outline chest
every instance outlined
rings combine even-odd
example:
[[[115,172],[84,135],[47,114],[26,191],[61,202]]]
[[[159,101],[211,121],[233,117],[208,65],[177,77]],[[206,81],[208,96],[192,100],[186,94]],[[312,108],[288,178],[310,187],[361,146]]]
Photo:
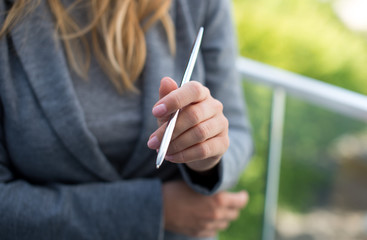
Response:
[[[71,74],[59,44],[55,39],[52,28],[52,24],[45,24],[45,17],[41,18],[36,14],[15,29],[10,43],[15,42],[8,47],[13,50],[8,52],[9,63],[4,74],[0,84],[1,98],[3,109],[3,126],[5,133],[5,144],[14,169],[22,176],[37,181],[52,181],[75,182],[92,181],[96,179],[108,179],[112,180],[127,176],[148,176],[155,170],[153,165],[145,168],[146,164],[154,154],[145,146],[150,134],[157,128],[156,120],[151,113],[152,106],[158,99],[159,80],[166,75],[180,82],[187,62],[194,37],[195,29],[185,26],[180,26],[180,31],[176,33],[177,52],[174,56],[169,52],[166,39],[162,27],[158,25],[146,32],[147,46],[147,56],[145,68],[142,74],[141,91],[143,96],[132,100],[131,104],[121,107],[132,106],[131,111],[140,114],[140,120],[129,122],[134,123],[140,121],[136,127],[135,136],[135,147],[130,159],[123,172],[117,173],[107,160],[96,138],[97,133],[92,131],[92,120],[97,116],[103,120],[106,113],[93,110],[85,115],[83,108],[83,100],[79,99],[73,85]],[[205,67],[200,54],[193,75],[193,79],[203,82],[205,78],[204,71]],[[106,110],[107,103],[96,108]],[[112,108],[110,112],[120,112]],[[87,99],[85,103],[91,101]]]

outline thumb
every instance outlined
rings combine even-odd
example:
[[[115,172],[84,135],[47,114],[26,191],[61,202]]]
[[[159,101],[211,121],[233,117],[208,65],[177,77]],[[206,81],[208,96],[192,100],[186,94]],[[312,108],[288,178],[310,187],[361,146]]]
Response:
[[[162,78],[159,90],[159,98],[161,99],[172,91],[177,89],[178,87],[175,81],[172,79],[168,77],[163,77],[165,78]]]

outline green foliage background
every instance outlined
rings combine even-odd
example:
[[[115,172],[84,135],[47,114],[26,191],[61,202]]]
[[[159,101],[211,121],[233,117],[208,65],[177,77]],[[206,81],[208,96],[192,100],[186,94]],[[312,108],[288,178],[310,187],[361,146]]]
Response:
[[[243,56],[352,90],[367,95],[367,38],[362,34],[353,33],[342,24],[332,10],[331,1],[309,0],[233,0],[234,19],[237,29],[239,50]],[[327,204],[328,193],[332,188],[334,176],[338,167],[332,159],[329,153],[330,146],[335,139],[344,134],[358,132],[365,128],[365,124],[304,102],[295,98],[287,98],[287,104],[285,124],[279,197],[279,206],[298,212],[308,212],[313,206]],[[254,240],[261,239],[261,233],[266,171],[268,135],[271,101],[271,90],[263,86],[245,82],[244,87],[250,118],[253,126],[256,149],[256,153],[235,189],[247,189],[250,194],[250,202],[247,208],[243,210],[239,219],[231,224],[229,228],[220,234],[220,239],[225,240],[249,239]]]

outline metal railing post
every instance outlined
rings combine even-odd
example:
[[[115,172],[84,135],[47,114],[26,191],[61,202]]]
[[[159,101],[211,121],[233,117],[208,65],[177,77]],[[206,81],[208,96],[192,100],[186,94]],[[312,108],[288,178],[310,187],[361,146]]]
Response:
[[[267,173],[265,200],[263,229],[262,236],[262,240],[274,240],[276,232],[275,230],[276,222],[277,206],[281,160],[282,145],[283,131],[285,108],[286,100],[286,94],[284,88],[275,88],[273,92],[273,99],[271,113],[269,144],[268,166]]]

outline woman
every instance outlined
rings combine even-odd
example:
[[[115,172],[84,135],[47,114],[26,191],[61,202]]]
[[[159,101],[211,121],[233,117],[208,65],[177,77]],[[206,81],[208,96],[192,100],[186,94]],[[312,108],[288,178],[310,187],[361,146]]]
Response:
[[[235,66],[236,51],[230,17],[230,3],[226,0],[147,0],[101,1],[95,0],[65,1],[0,0],[0,95],[1,99],[0,164],[0,239],[184,239],[213,237],[237,217],[239,211],[247,202],[246,192],[231,193],[225,191],[235,184],[252,152],[252,143]],[[191,82],[178,89],[175,81],[179,82],[184,71],[196,33],[200,26],[204,26],[205,31],[200,53]],[[155,160],[168,116],[177,109],[181,110],[165,162],[159,169],[155,169]]]

